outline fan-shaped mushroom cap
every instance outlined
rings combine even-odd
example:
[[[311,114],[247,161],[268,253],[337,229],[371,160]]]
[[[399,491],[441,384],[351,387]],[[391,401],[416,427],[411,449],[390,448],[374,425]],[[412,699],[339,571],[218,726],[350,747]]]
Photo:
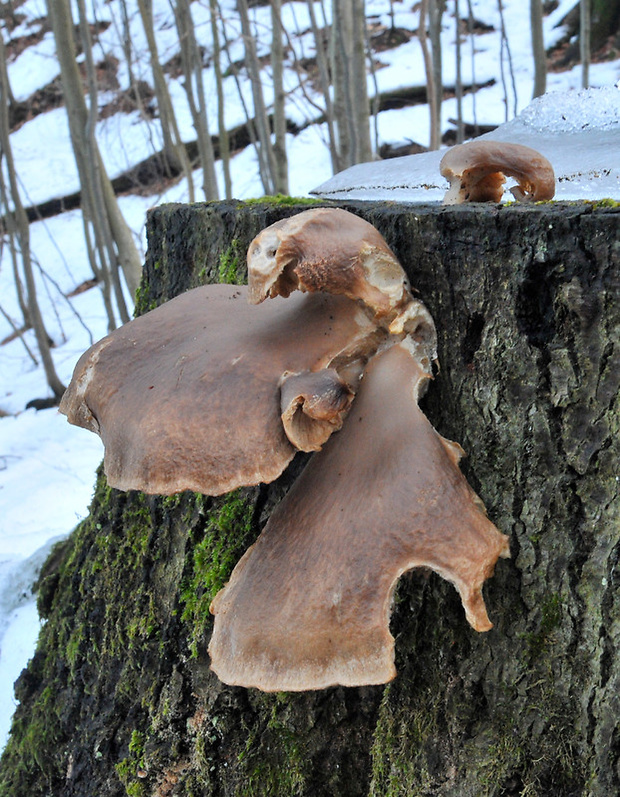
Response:
[[[450,186],[443,200],[444,204],[455,204],[470,201],[481,201],[500,202],[504,191],[504,183],[507,176],[515,178],[519,185],[510,190],[518,201],[539,201],[551,199],[555,192],[555,176],[550,162],[536,150],[520,144],[478,139],[449,149],[440,162],[440,173],[449,180]]]
[[[399,262],[381,235],[374,226],[350,212],[336,208],[315,208],[277,222],[261,232],[250,245],[248,252],[248,272],[249,298],[252,303],[259,303],[268,297],[287,296],[296,289],[311,292],[321,291],[360,300],[379,317],[392,315],[404,308],[411,298],[408,280]]]
[[[284,373],[304,371],[319,372],[336,362],[343,365],[370,356],[385,337],[358,304],[341,295],[301,294],[256,306],[249,305],[246,287],[211,285],[189,291],[117,330],[91,348],[80,359],[60,407],[71,422],[99,433],[105,445],[104,467],[111,487],[163,494],[191,490],[216,495],[237,487],[275,480],[294,456],[295,448],[287,438],[281,418],[280,385]],[[330,434],[324,424],[327,401],[323,402],[322,434]]]
[[[426,565],[454,584],[460,594],[469,623],[480,632],[491,628],[481,591],[499,556],[508,556],[508,541],[487,518],[484,509],[458,468],[461,448],[439,436],[419,409],[416,399],[428,377],[405,340],[374,356],[367,369],[354,404],[342,428],[311,461],[282,502],[276,508],[261,535],[236,566],[227,586],[215,597],[211,609],[216,619],[209,649],[213,669],[224,683],[257,687],[265,691],[318,689],[337,684],[355,686],[388,682],[394,677],[394,641],[388,629],[392,595],[400,575],[412,568]]]

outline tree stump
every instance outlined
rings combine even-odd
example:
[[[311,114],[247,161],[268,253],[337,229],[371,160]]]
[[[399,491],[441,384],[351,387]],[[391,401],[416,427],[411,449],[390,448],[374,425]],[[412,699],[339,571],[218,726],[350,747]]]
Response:
[[[396,253],[437,323],[441,369],[421,406],[437,430],[466,449],[463,469],[499,529],[510,536],[512,559],[500,561],[484,592],[494,629],[481,635],[467,626],[457,592],[434,574],[413,569],[399,583],[391,624],[396,641],[397,679],[385,686],[273,694],[223,685],[208,668],[209,603],[306,461],[300,455],[277,482],[214,498],[189,493],[162,499],[111,490],[100,474],[89,517],[57,548],[40,575],[39,606],[45,620],[36,654],[15,685],[19,704],[0,768],[0,795],[77,797],[237,795],[280,797],[435,795],[440,797],[613,795],[620,793],[620,440],[620,208],[610,203],[442,207],[376,203],[342,203],[376,225]],[[300,203],[231,203],[158,207],[148,217],[149,251],[139,301],[140,313],[202,282],[243,280],[247,244],[262,227],[305,208]]]

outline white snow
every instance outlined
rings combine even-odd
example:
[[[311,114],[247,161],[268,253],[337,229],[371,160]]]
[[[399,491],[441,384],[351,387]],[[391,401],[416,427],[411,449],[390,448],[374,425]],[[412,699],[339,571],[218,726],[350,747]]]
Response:
[[[38,44],[24,51],[11,65],[9,72],[9,77],[14,96],[18,100],[22,101],[31,96],[34,92],[50,83],[60,72],[56,56],[54,36],[49,31]]]
[[[0,346],[0,416],[0,458],[0,747],[5,744],[14,705],[12,684],[33,652],[39,625],[31,586],[53,542],[66,537],[87,511],[102,450],[98,437],[70,426],[55,410],[23,410],[29,400],[49,395],[41,367],[34,365],[21,339]],[[581,177],[560,182],[558,196],[580,184],[582,197],[590,191],[617,196],[619,138],[616,84],[620,78],[620,61],[591,65],[591,84],[608,87],[604,93],[579,95],[580,68],[548,76],[550,96],[528,107],[533,83],[529,20],[522,0],[503,0],[516,82],[516,101],[510,86],[505,90],[498,74],[498,60],[508,56],[499,44],[496,0],[472,0],[475,18],[494,25],[496,31],[476,36],[473,64],[469,41],[463,41],[463,81],[478,84],[495,77],[495,84],[463,98],[465,121],[500,124],[523,110],[521,117],[492,134],[528,137],[551,156],[562,177],[579,171]],[[79,354],[108,331],[101,298],[96,288],[66,299],[66,295],[90,277],[83,239],[81,211],[77,210],[31,224],[31,246],[36,261],[40,300],[48,328],[55,342],[54,357],[60,377],[67,383]],[[329,181],[331,170],[325,125],[314,124],[288,139],[291,195],[306,195],[317,184],[329,185],[330,194],[353,198],[356,190],[365,190],[365,195],[402,199],[405,190],[418,200],[440,199],[444,188],[436,167],[442,153],[399,159],[358,166]],[[11,141],[26,205],[72,194],[79,186],[63,108],[33,118],[12,134]],[[147,157],[160,135],[157,119],[145,121],[136,114],[117,114],[98,123],[97,136],[106,167],[112,177]],[[9,75],[16,98],[25,99],[59,74],[49,33],[9,63]],[[394,90],[426,83],[416,36],[395,50],[378,54],[377,82],[382,90]],[[428,108],[419,106],[378,114],[379,143],[411,140],[426,145],[429,137]],[[111,21],[100,35],[94,58],[112,53],[121,60],[118,78],[123,89],[130,85],[122,49],[123,19],[118,1],[88,3],[99,20]],[[143,251],[146,209],[164,201],[187,201],[189,188],[182,181],[159,196],[121,196],[119,204]],[[288,117],[299,125],[318,119],[324,101],[308,80],[302,89],[291,60],[284,79],[291,90]],[[253,148],[236,153],[231,164],[234,195],[241,199],[262,195]],[[158,25],[157,40],[162,62],[175,55],[176,30],[169,0],[153,0]],[[128,3],[135,75],[152,84],[144,34],[135,3]],[[0,250],[0,307],[17,322],[19,314],[8,247]],[[1,30],[5,40],[40,32],[45,0],[27,0],[16,9],[25,18],[14,31]],[[454,80],[454,17],[446,12],[442,34],[445,83]],[[231,129],[245,120],[233,75],[225,77],[226,124]],[[180,114],[182,138],[194,138],[181,80],[171,80],[171,94]],[[210,52],[211,31],[206,0],[191,4],[200,41]],[[577,0],[564,0],[545,21],[546,42],[556,42],[563,32],[557,26]],[[271,36],[269,8],[259,6],[252,10],[255,28],[261,38],[260,52],[267,53]],[[287,21],[303,32],[310,28],[306,3],[295,2],[283,6]],[[367,0],[367,13],[379,24],[390,26],[390,0]],[[206,68],[204,74],[212,133],[218,132],[213,74]],[[396,24],[417,30],[417,10],[395,2]],[[233,0],[225,0],[221,7],[229,38],[237,38]],[[292,43],[298,58],[314,55],[312,38],[307,34]],[[246,103],[252,109],[250,83],[242,69],[238,77]],[[457,111],[454,99],[443,103],[444,128]],[[0,342],[12,332],[11,324],[0,313]],[[243,48],[238,38],[232,48],[232,59],[242,58]],[[23,341],[35,353],[34,336],[28,331]],[[603,179],[588,173],[610,169]],[[574,136],[580,143],[571,149],[567,142]],[[200,172],[194,173],[194,186],[200,187]],[[316,10],[320,24],[323,11],[318,3]],[[224,187],[220,163],[217,176]]]

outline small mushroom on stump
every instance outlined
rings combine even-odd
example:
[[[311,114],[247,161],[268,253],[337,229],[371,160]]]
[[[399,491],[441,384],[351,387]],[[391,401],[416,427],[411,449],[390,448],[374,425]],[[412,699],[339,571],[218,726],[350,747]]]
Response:
[[[307,371],[297,374],[284,374],[281,386],[281,418],[287,437],[298,450],[307,452],[319,450],[332,432],[340,429],[355,394],[352,388],[343,380],[334,368],[326,368],[316,372]]]
[[[520,144],[479,139],[452,147],[446,152],[440,163],[441,174],[449,180],[450,186],[443,199],[443,204],[455,204],[467,202],[501,202],[506,177],[514,177],[519,184],[510,190],[516,200],[527,202],[549,200],[555,194],[555,175],[550,162],[540,153],[534,149]]]

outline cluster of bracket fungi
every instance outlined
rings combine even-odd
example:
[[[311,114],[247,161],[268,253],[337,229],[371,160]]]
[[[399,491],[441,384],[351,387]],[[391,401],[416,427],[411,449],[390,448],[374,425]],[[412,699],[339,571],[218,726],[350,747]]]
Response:
[[[209,648],[213,670],[223,682],[270,691],[292,691],[386,683],[394,677],[394,640],[389,630],[392,595],[400,575],[414,567],[428,567],[455,585],[472,628],[483,632],[491,627],[481,590],[500,556],[508,556],[508,539],[494,527],[459,469],[461,446],[438,435],[417,405],[436,361],[436,333],[431,313],[412,295],[404,270],[378,231],[356,215],[337,208],[316,208],[280,221],[260,232],[248,249],[248,287],[212,284],[191,290],[113,332],[82,355],[60,408],[70,421],[100,434],[105,446],[104,466],[110,486],[160,494],[190,490],[212,495],[278,478],[299,450],[316,452],[213,601],[214,629]]]

